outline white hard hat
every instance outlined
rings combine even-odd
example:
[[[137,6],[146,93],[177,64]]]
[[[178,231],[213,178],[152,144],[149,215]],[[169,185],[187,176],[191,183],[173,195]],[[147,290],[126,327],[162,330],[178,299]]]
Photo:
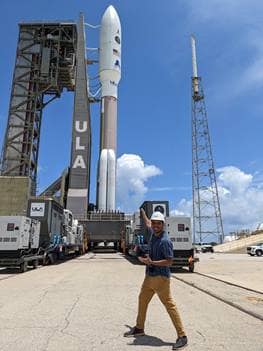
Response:
[[[150,219],[153,221],[160,221],[165,222],[165,218],[163,214],[161,212],[157,211],[155,213],[154,211]]]

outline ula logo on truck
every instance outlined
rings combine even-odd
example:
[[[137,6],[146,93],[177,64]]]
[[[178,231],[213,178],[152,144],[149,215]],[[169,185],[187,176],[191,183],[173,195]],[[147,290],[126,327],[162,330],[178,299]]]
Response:
[[[45,208],[45,203],[31,203],[30,216],[35,217],[33,216],[38,217],[42,217],[44,216]]]

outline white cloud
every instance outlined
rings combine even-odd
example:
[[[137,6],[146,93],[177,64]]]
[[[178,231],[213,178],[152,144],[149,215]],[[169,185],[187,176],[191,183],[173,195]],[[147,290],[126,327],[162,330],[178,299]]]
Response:
[[[139,155],[129,154],[123,154],[117,161],[117,202],[121,209],[127,212],[133,211],[139,207],[143,201],[144,197],[148,190],[146,183],[149,178],[162,174],[162,171],[157,167],[153,165],[146,165],[142,159]]]
[[[187,212],[176,210],[178,209],[175,209],[170,211],[170,215],[171,217],[178,216],[189,216],[189,214],[185,213]]]
[[[191,216],[192,214],[192,199],[188,200],[183,198],[184,199],[181,199],[176,208],[176,209],[171,210],[170,213],[171,216],[180,216],[182,215],[187,216]]]
[[[263,180],[258,172],[254,175],[246,173],[240,169],[234,166],[227,166],[218,169],[218,189],[225,234],[234,231],[242,229],[254,229],[259,223],[263,222]],[[127,212],[131,212],[138,208],[145,198],[146,193],[148,192],[147,181],[152,177],[162,174],[162,171],[154,165],[146,165],[139,155],[125,154],[118,159],[117,170],[117,202],[121,209]],[[170,216],[192,215],[192,199],[183,198],[179,202],[176,207],[170,211]]]
[[[174,190],[177,188],[173,187],[155,187],[157,188],[153,188],[149,189],[150,191],[155,192],[161,192]]]
[[[248,229],[253,230],[259,223],[263,222],[263,181],[260,185],[256,180],[254,175],[246,173],[234,166],[228,166],[217,169],[218,174],[219,172],[218,181],[218,189],[225,234],[231,231],[243,229]],[[174,211],[175,215],[178,213],[188,215],[192,212],[191,208],[192,204],[192,200],[182,199],[176,207]]]
[[[238,194],[243,194],[248,189],[252,182],[253,178],[254,177],[250,174],[246,174],[242,171],[236,167],[232,166],[227,166],[229,167],[224,167],[217,169],[217,173],[218,171],[220,173],[218,179],[218,185],[222,185],[222,188],[228,191],[221,194],[222,195],[226,195],[230,193],[233,196],[238,196]]]

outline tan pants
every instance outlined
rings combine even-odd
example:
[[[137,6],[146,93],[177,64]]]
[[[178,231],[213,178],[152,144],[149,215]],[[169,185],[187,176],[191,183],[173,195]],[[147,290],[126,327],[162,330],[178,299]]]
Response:
[[[144,325],[146,317],[147,307],[153,296],[156,292],[161,301],[164,305],[170,317],[179,337],[184,336],[185,334],[181,319],[179,314],[175,303],[171,295],[170,284],[170,279],[162,276],[146,276],[142,285],[141,290],[139,297],[138,312],[136,324],[136,327],[140,329],[144,329]]]

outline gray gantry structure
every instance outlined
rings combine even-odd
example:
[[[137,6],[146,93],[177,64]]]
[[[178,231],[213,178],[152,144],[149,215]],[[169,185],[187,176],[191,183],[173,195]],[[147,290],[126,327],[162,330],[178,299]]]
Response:
[[[201,77],[198,77],[197,72],[195,41],[194,36],[191,37],[192,47],[193,77],[192,78],[192,186],[193,208],[193,229],[194,243],[198,242],[203,243],[205,239],[211,240],[212,238],[218,242],[222,243],[224,236],[223,226],[219,198],[211,144],[204,94],[202,86]]]
[[[60,97],[64,89],[75,93],[73,120],[71,164],[69,174],[69,183],[75,197],[73,209],[75,212],[87,210],[89,182],[90,156],[90,121],[89,104],[87,90],[87,83],[85,49],[84,20],[81,14],[78,29],[76,23],[71,21],[19,23],[19,33],[7,124],[1,158],[1,181],[6,181],[7,177],[14,179],[27,178],[26,186],[30,190],[25,192],[24,197],[36,195],[36,189],[40,135],[43,109],[55,99]],[[76,193],[73,189],[77,189],[77,195],[82,194],[81,204],[76,204]],[[79,133],[84,141],[80,146]],[[85,200],[82,199],[85,192]]]

